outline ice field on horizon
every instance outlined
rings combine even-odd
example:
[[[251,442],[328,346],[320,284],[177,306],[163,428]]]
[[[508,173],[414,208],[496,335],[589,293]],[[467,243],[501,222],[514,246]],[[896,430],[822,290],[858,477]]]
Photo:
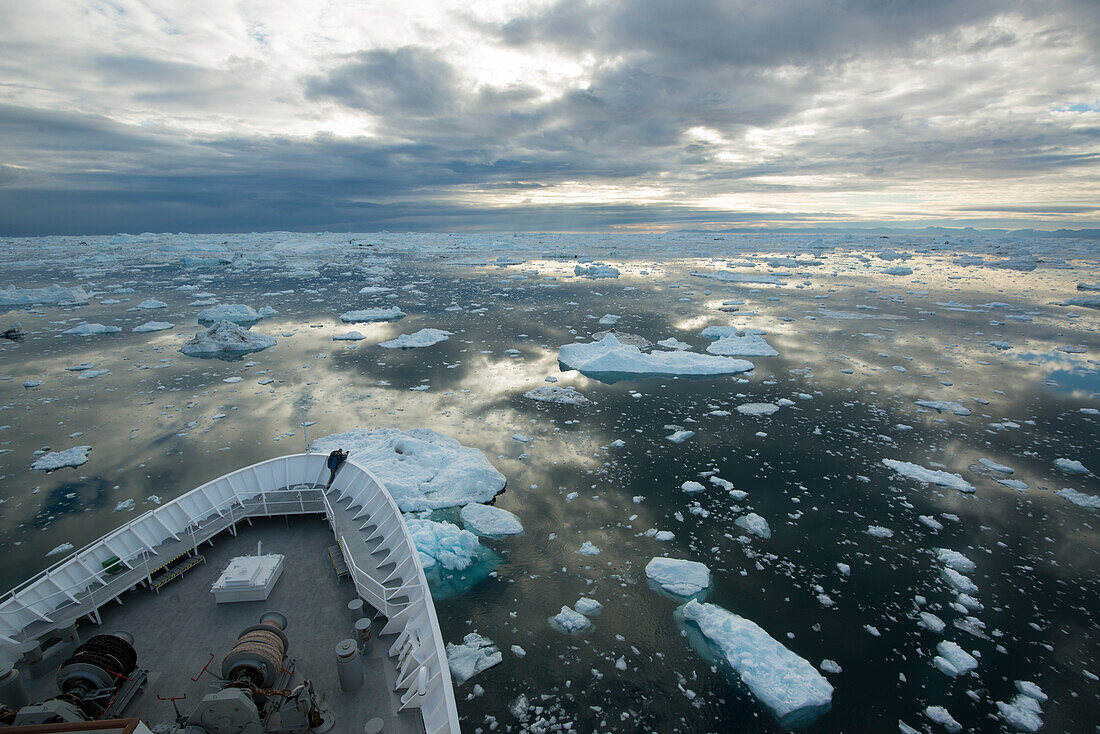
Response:
[[[23,336],[0,340],[0,580],[8,589],[131,518],[220,474],[280,454],[343,448],[384,482],[404,513],[437,602],[464,730],[528,732],[877,731],[1085,731],[1100,720],[1100,385],[1100,240],[982,235],[494,234],[157,234],[0,240],[0,333],[18,323]]]

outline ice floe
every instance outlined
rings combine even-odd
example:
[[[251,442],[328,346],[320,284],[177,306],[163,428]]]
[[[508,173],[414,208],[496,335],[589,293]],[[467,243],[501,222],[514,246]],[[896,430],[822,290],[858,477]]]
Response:
[[[933,659],[933,664],[942,672],[952,677],[956,677],[966,674],[978,668],[978,660],[961,648],[957,643],[950,641],[942,641],[937,644],[938,655]]]
[[[86,336],[120,332],[122,328],[115,326],[108,326],[97,323],[83,323],[61,333],[65,334]]]
[[[167,322],[150,321],[133,328],[132,331],[138,333],[156,332],[173,328],[174,324]]]
[[[460,512],[460,517],[467,528],[481,535],[498,536],[519,534],[523,532],[522,523],[516,515],[504,509],[478,503],[473,503],[463,506]]]
[[[707,589],[711,583],[711,572],[705,564],[694,561],[661,557],[653,557],[645,567],[646,577],[671,594],[684,597],[691,596]]]
[[[537,401],[569,405],[582,406],[588,405],[593,402],[571,386],[541,386],[525,393],[524,397]]]
[[[78,446],[60,451],[52,451],[38,458],[31,466],[31,470],[50,471],[66,467],[77,467],[87,462],[91,446]]]
[[[755,513],[749,513],[737,518],[734,522],[735,525],[763,539],[769,539],[772,533],[769,525],[763,517]]]
[[[403,512],[437,509],[490,500],[505,486],[505,477],[492,466],[480,450],[464,446],[454,439],[426,428],[420,428],[404,431],[392,428],[367,429],[358,428],[320,438],[311,444],[311,451],[326,454],[339,447],[349,451],[351,459],[373,473],[382,481]]]
[[[771,403],[748,403],[736,406],[736,410],[743,415],[759,417],[764,416],[770,416],[779,410],[781,406]]]
[[[916,400],[915,403],[921,406],[937,410],[939,412],[949,412],[961,416],[969,416],[971,411],[959,403],[954,401]]]
[[[1054,460],[1054,466],[1061,471],[1070,474],[1087,474],[1091,472],[1079,461],[1065,458],[1059,458]]]
[[[562,606],[560,612],[548,619],[552,627],[559,630],[570,634],[582,631],[588,628],[592,624],[587,617],[568,606]]]
[[[600,263],[596,263],[588,266],[578,265],[574,266],[574,272],[575,276],[591,279],[613,279],[618,278],[620,274],[619,270],[609,265]]]
[[[695,624],[706,638],[720,653],[756,698],[772,713],[783,728],[792,729],[808,725],[830,709],[834,688],[810,663],[781,644],[755,623],[716,605],[701,603],[692,599],[676,612],[684,620]]]
[[[76,303],[86,303],[90,300],[88,294],[82,287],[68,288],[55,285],[42,288],[19,289],[12,285],[0,290],[0,307]]]
[[[426,347],[448,340],[452,332],[431,328],[424,328],[412,334],[403,334],[394,339],[380,343],[379,346],[384,348],[399,349]]]
[[[778,356],[779,352],[772,347],[763,337],[753,334],[749,334],[742,336],[728,336],[720,338],[708,346],[706,351],[712,354],[723,356],[744,357],[771,357]]]
[[[558,360],[565,368],[577,370],[585,374],[635,374],[671,376],[676,375],[714,375],[735,374],[749,371],[754,368],[752,363],[744,360],[686,352],[665,352],[643,353],[638,347],[621,344],[614,334],[608,334],[602,341],[564,345],[559,350]]]
[[[1092,495],[1080,492],[1071,488],[1063,488],[1054,492],[1075,505],[1088,509],[1100,510],[1100,495]]]
[[[476,633],[471,632],[464,637],[461,645],[447,643],[446,648],[447,660],[450,671],[456,682],[460,685],[479,673],[503,661],[502,654],[492,641]]]
[[[975,493],[975,487],[964,479],[958,474],[935,470],[931,470],[912,463],[889,459],[882,459],[882,463],[899,474],[924,483],[952,488],[965,493]]]
[[[377,322],[398,320],[407,315],[394,305],[392,308],[372,308],[348,311],[340,315],[341,322],[349,323],[358,323]]]
[[[212,323],[226,321],[238,324],[253,324],[263,317],[251,307],[243,304],[223,304],[204,309],[198,314],[197,319],[200,323]]]

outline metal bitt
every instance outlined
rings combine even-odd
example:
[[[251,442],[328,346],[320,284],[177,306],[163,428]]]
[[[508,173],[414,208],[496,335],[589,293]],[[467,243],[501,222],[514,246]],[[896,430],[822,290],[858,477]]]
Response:
[[[19,670],[9,665],[0,665],[0,706],[4,706],[10,709],[18,709],[26,705],[30,702],[27,690]]]
[[[347,638],[339,642],[335,648],[337,664],[337,669],[341,690],[345,692],[351,692],[361,687],[363,683],[363,669],[359,649],[354,639]]]
[[[372,620],[367,617],[363,617],[355,621],[354,626],[354,630],[355,638],[360,649],[366,654],[369,648],[371,637]]]

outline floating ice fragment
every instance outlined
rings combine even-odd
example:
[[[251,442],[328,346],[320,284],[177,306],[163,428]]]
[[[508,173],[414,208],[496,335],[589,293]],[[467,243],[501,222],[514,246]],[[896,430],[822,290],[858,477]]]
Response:
[[[230,321],[221,321],[198,333],[181,347],[180,351],[189,356],[210,356],[243,354],[262,350],[276,345],[275,337],[254,333]]]
[[[594,599],[581,597],[574,605],[576,611],[586,616],[596,616],[602,611],[603,605],[598,601]]]
[[[591,623],[588,618],[578,612],[567,606],[562,606],[559,613],[549,618],[550,625],[556,628],[567,633],[572,633],[581,631],[589,627]]]
[[[242,304],[223,304],[204,309],[198,314],[197,319],[200,323],[213,323],[226,321],[238,324],[252,324],[262,319],[261,315],[249,306]]]
[[[942,548],[937,548],[936,551],[939,562],[962,573],[969,573],[975,570],[976,566],[974,562],[959,552],[950,549]]]
[[[346,323],[357,323],[387,321],[398,320],[407,315],[395,306],[390,308],[372,308],[361,310],[355,310],[346,312],[340,315],[341,320]]]
[[[690,596],[709,588],[711,581],[711,574],[709,569],[705,564],[688,560],[659,557],[653,557],[646,566],[645,571],[648,578],[670,593],[680,596]]]
[[[581,545],[577,552],[578,553],[590,556],[595,556],[600,554],[601,550],[591,542],[586,540]]]
[[[102,324],[94,323],[83,323],[61,333],[66,334],[85,336],[120,332],[122,328],[115,326],[106,326]]]
[[[476,535],[449,522],[441,522],[417,518],[406,518],[406,525],[417,549],[422,567],[426,570],[434,567],[437,563],[448,571],[462,571],[475,563],[480,545]]]
[[[960,416],[969,416],[972,412],[957,402],[953,401],[917,400],[914,402],[921,406],[937,410],[939,412],[950,412]]]
[[[784,729],[791,729],[808,725],[830,709],[833,687],[810,663],[781,644],[755,623],[716,605],[700,603],[693,598],[676,612],[683,620],[694,623],[708,640],[719,652],[757,699],[768,708]]]
[[[678,430],[665,438],[670,441],[677,444],[682,443],[695,435],[695,431],[682,430]]]
[[[87,462],[91,446],[78,446],[58,452],[52,451],[37,459],[31,466],[31,470],[50,471],[66,467],[77,467]]]
[[[762,416],[770,416],[780,409],[778,405],[771,403],[748,403],[737,406],[736,409],[740,414],[759,417]]]
[[[394,339],[380,343],[379,347],[390,348],[415,348],[431,346],[440,342],[447,341],[452,332],[431,328],[424,328],[412,334],[403,334]]]
[[[518,517],[509,511],[492,506],[476,503],[472,503],[463,507],[460,512],[460,516],[466,527],[481,535],[499,536],[519,534],[523,532],[523,527]]]
[[[154,299],[148,299],[143,301],[136,306],[137,309],[149,310],[156,309],[167,308],[167,303]]]
[[[697,481],[689,481],[684,482],[681,486],[682,491],[686,493],[700,493],[705,491],[705,486]]]
[[[866,531],[867,534],[881,538],[891,538],[894,534],[892,530],[888,528],[876,525],[869,525]]]
[[[948,711],[943,706],[927,706],[924,712],[926,717],[932,721],[943,726],[949,732],[958,732],[962,730],[962,725],[954,719]]]
[[[470,633],[465,636],[461,645],[447,644],[446,649],[448,666],[452,675],[459,685],[465,682],[475,675],[503,661],[502,654],[492,641],[475,633]]]
[[[1065,458],[1059,458],[1054,461],[1054,466],[1058,469],[1069,474],[1088,474],[1089,470],[1079,461]]]
[[[940,671],[952,677],[956,677],[966,674],[978,668],[978,661],[971,655],[954,642],[950,641],[940,641],[937,646],[937,651],[939,655],[934,658],[933,663]]]
[[[160,331],[170,329],[174,327],[174,324],[167,322],[150,321],[133,328],[132,331],[136,333],[143,333]]]
[[[912,463],[888,459],[882,459],[882,463],[902,475],[926,483],[952,488],[965,493],[975,493],[975,487],[962,478],[961,475],[937,470],[931,470]]]
[[[47,558],[48,557],[59,555],[67,553],[73,549],[74,545],[68,542],[63,542],[46,553]]]
[[[579,406],[589,405],[593,402],[572,387],[543,386],[530,390],[523,396],[536,401]]]
[[[1087,509],[1100,510],[1100,495],[1091,495],[1079,492],[1071,488],[1064,488],[1054,493],[1076,505]]]
[[[643,353],[637,346],[622,344],[614,334],[609,334],[598,342],[566,344],[559,349],[558,360],[567,369],[574,369],[586,374],[704,375],[734,374],[753,370],[753,363],[743,360],[685,352],[665,352]]]

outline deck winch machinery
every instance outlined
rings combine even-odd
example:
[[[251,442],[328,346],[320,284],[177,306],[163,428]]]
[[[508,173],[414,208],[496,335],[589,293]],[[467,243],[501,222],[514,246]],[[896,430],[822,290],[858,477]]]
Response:
[[[55,676],[60,693],[52,698],[38,703],[9,708],[0,711],[0,725],[27,725],[80,722],[111,717],[119,713],[144,684],[148,671],[137,668],[137,655],[131,636],[124,632],[96,635],[79,645],[61,665]]]

